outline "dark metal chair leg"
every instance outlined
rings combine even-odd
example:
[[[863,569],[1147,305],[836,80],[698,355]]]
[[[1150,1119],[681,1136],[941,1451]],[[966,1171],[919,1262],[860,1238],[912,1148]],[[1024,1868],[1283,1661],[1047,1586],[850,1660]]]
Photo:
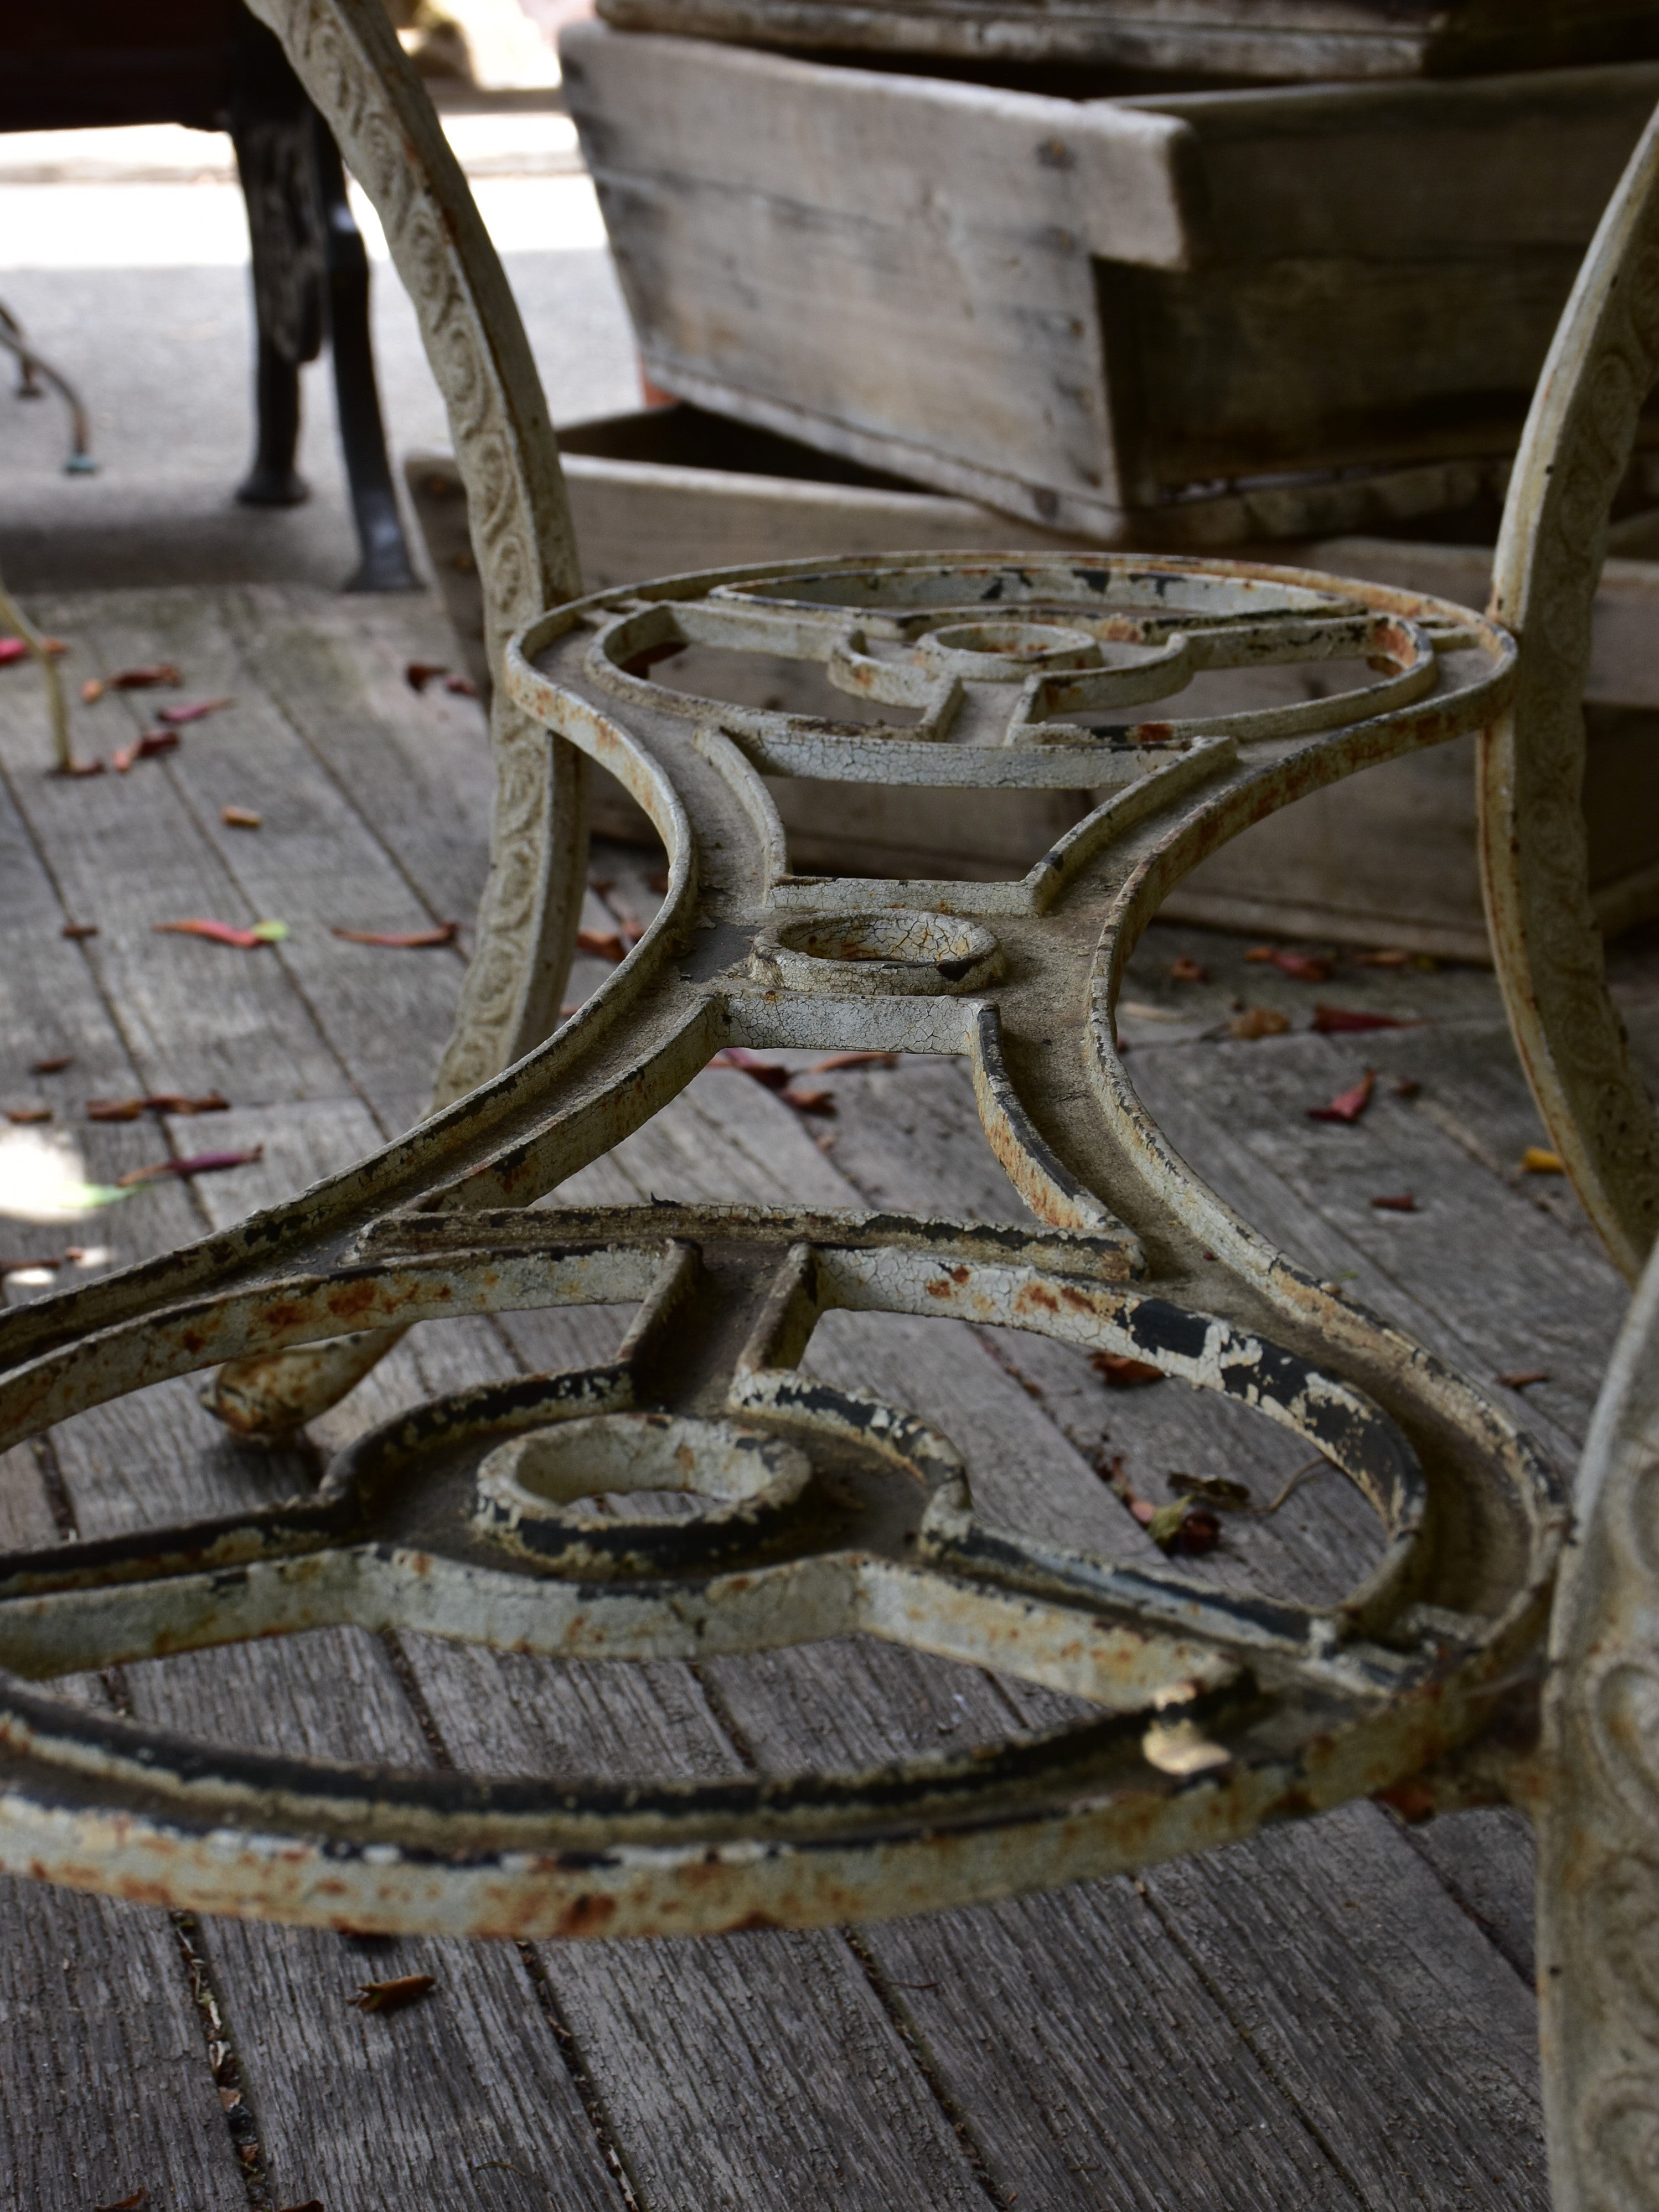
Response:
[[[316,165],[325,231],[325,310],[331,347],[340,436],[362,559],[347,589],[380,592],[418,588],[410,562],[389,463],[374,365],[369,320],[369,269],[364,244],[349,209],[341,156],[320,117],[313,122]]]
[[[300,504],[308,498],[310,490],[295,466],[301,417],[299,363],[281,351],[263,328],[258,331],[256,374],[257,444],[253,463],[235,495],[240,502],[258,506],[282,507]]]

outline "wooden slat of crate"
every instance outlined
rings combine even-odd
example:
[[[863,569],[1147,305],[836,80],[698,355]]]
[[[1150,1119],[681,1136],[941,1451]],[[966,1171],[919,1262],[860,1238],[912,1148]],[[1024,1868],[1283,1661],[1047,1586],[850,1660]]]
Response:
[[[1071,0],[1039,9],[981,0],[601,0],[599,14],[617,27],[819,51],[881,52],[999,64],[1066,62],[1124,70],[1275,80],[1397,77],[1568,64],[1652,52],[1652,12],[1638,0]]]

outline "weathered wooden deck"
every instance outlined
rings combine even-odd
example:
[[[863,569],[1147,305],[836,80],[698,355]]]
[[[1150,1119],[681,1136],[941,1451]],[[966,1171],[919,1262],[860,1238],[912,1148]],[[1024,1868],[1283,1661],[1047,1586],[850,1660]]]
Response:
[[[385,1942],[168,1915],[22,1882],[0,1887],[0,2203],[58,2212],[145,2199],[158,2212],[320,2203],[329,2212],[622,2212],[835,2207],[868,2212],[1018,2203],[1024,2212],[1543,2207],[1547,2202],[1536,2092],[1528,1837],[1507,1813],[1468,1814],[1412,1831],[1364,1804],[1221,1854],[1058,1894],[865,1930],[566,1948]],[[264,587],[89,597],[36,609],[74,647],[70,675],[176,659],[189,696],[234,696],[169,757],[75,783],[52,779],[31,672],[0,674],[0,1107],[48,1103],[100,1182],[164,1155],[264,1145],[261,1162],[191,1182],[168,1178],[75,1228],[0,1220],[1,1258],[39,1259],[95,1238],[123,1260],[183,1240],[343,1164],[417,1115],[454,1006],[465,950],[381,951],[332,938],[330,925],[407,931],[472,913],[483,872],[490,774],[477,707],[403,682],[408,658],[456,659],[436,606]],[[1534,1434],[1571,1466],[1624,1299],[1561,1184],[1514,1173],[1536,1127],[1487,975],[1343,967],[1318,991],[1243,960],[1243,941],[1158,927],[1137,957],[1122,1024],[1143,1092],[1184,1153],[1267,1232],[1479,1377],[1542,1368],[1526,1400]],[[1018,1685],[862,1640],[747,1662],[574,1668],[344,1631],[149,1663],[77,1686],[150,1719],[247,1743],[416,1765],[713,1773],[889,1757],[948,1735],[994,1736],[1053,1706]],[[1130,1551],[1146,1541],[1098,1471],[1118,1453],[1138,1491],[1161,1499],[1171,1470],[1231,1474],[1264,1498],[1296,1455],[1239,1413],[1166,1385],[1115,1392],[1061,1346],[947,1324],[837,1314],[816,1339],[818,1361],[937,1419],[966,1451],[981,1497],[1026,1525]],[[710,1069],[666,1115],[571,1187],[591,1199],[674,1194],[1018,1216],[955,1063],[917,1060],[830,1075],[836,1116],[805,1118],[742,1073]],[[234,1449],[182,1384],[80,1418],[3,1468],[0,1544],[88,1535],[308,1486],[319,1460]],[[423,1329],[325,1425],[325,1449],[404,1400],[503,1370],[585,1361],[616,1339],[615,1315],[560,1313]],[[1207,1569],[1310,1594],[1339,1587],[1369,1541],[1362,1512],[1320,1478],[1272,1518],[1230,1522]],[[89,1096],[220,1089],[233,1109],[210,1120],[87,1124]],[[649,908],[649,861],[617,849],[596,855],[591,922],[603,930]],[[282,945],[247,954],[153,930],[186,915],[289,922]],[[1356,1039],[1306,1031],[1316,996],[1431,1020]],[[1357,1127],[1305,1118],[1367,1064],[1422,1086],[1407,1100],[1386,1080]],[[130,693],[77,714],[82,749],[109,755],[155,698]],[[391,2017],[348,2008],[362,1978],[434,1973],[434,1996]],[[1298,1033],[1248,1043],[1210,1035],[1237,997],[1292,1013]],[[1659,1037],[1659,957],[1620,957],[1634,1030]],[[1179,951],[1208,965],[1206,984],[1170,980]],[[262,814],[257,834],[222,824],[227,803]],[[1409,1189],[1414,1214],[1369,1204]]]

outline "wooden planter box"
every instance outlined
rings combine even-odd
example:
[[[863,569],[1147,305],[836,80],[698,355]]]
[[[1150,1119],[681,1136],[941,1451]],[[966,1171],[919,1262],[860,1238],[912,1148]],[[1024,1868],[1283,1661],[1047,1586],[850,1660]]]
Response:
[[[596,589],[696,568],[850,552],[1050,546],[1069,542],[961,501],[873,483],[812,453],[684,407],[607,419],[561,432],[562,453],[586,582]],[[1164,906],[1169,917],[1238,929],[1419,950],[1479,961],[1488,957],[1477,872],[1470,740],[1371,770],[1260,824],[1198,868]],[[1659,913],[1659,561],[1612,560],[1604,578],[1589,688],[1591,745],[1587,786],[1595,904],[1610,931]],[[1085,792],[917,792],[872,786],[774,780],[795,865],[818,872],[988,878],[1022,872],[1089,806]],[[476,679],[485,689],[482,610],[459,476],[448,455],[412,453],[404,471],[437,581]],[[1293,557],[1337,573],[1429,590],[1468,605],[1485,601],[1490,556],[1484,550],[1355,538],[1297,545]],[[800,664],[754,656],[755,700],[846,715],[850,703]],[[594,828],[626,842],[655,842],[643,815],[611,778],[599,776]]]
[[[700,405],[1024,520],[1115,545],[1202,546],[1383,528],[1497,495],[1557,316],[1605,202],[1659,93],[1659,63],[1458,82],[1310,87],[1073,100],[580,24],[563,35],[565,83],[650,377]]]

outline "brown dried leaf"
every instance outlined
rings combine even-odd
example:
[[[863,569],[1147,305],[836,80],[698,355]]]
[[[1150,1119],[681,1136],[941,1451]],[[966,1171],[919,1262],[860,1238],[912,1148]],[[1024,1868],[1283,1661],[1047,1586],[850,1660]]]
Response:
[[[1208,970],[1205,966],[1191,956],[1184,954],[1177,957],[1171,964],[1169,972],[1172,981],[1185,982],[1203,982],[1208,980]]]
[[[137,666],[119,672],[106,680],[106,689],[125,690],[179,685],[183,679],[179,666],[169,661]]]
[[[450,921],[423,931],[408,932],[382,932],[360,931],[336,926],[330,931],[335,937],[357,944],[395,949],[418,949],[450,945],[454,941],[459,927],[459,922]]]
[[[1371,1208],[1404,1213],[1412,1213],[1421,1210],[1414,1195],[1409,1192],[1391,1195],[1373,1196],[1369,1202]]]
[[[179,1158],[171,1158],[127,1171],[115,1178],[116,1188],[128,1188],[171,1176],[185,1178],[208,1173],[224,1171],[260,1161],[263,1156],[263,1144],[245,1150],[216,1152]]]
[[[1518,1391],[1534,1384],[1547,1382],[1550,1378],[1548,1371],[1540,1370],[1508,1371],[1495,1378],[1500,1386]]]
[[[818,1073],[872,1066],[891,1068],[898,1066],[899,1055],[895,1052],[875,1050],[854,1050],[831,1054],[811,1063],[809,1073]]]
[[[835,1117],[837,1112],[832,1092],[825,1088],[797,1089],[791,1086],[781,1091],[780,1095],[786,1103],[801,1114]]]
[[[32,1125],[50,1122],[53,1118],[53,1110],[50,1106],[43,1104],[31,1104],[27,1106],[5,1109],[5,1119],[10,1123],[19,1125]]]
[[[1120,1389],[1139,1387],[1165,1379],[1164,1371],[1155,1365],[1133,1358],[1102,1350],[1091,1355],[1090,1364],[1092,1369],[1103,1376],[1109,1387]]]
[[[1313,982],[1322,982],[1330,980],[1334,964],[1329,959],[1300,953],[1284,948],[1262,945],[1251,948],[1243,955],[1247,963],[1271,964],[1294,980]]]
[[[369,1981],[360,1985],[356,1994],[347,2002],[365,2013],[395,2011],[425,1998],[435,1986],[435,1976],[416,1973],[382,1981]]]
[[[78,939],[94,937],[99,934],[99,926],[87,923],[68,922],[62,927],[61,933],[65,939]]]
[[[1231,1479],[1173,1472],[1168,1478],[1170,1488],[1177,1498],[1189,1498],[1228,1510],[1246,1511],[1254,1510],[1252,1494],[1246,1486]]]
[[[447,665],[411,659],[405,666],[405,680],[410,689],[417,694],[423,693],[428,684],[435,678],[447,673]]]
[[[1419,1022],[1395,1018],[1368,1011],[1341,1008],[1320,1002],[1316,1005],[1311,1027],[1314,1031],[1323,1034],[1355,1033],[1422,1025]]]
[[[130,2195],[108,2205],[94,2208],[94,2212],[143,2212],[151,2201],[148,2187],[141,2186]]]
[[[47,1075],[61,1072],[73,1064],[74,1054],[64,1054],[43,1058],[32,1064],[30,1072],[36,1075]]]
[[[1416,1097],[1420,1093],[1422,1087],[1421,1082],[1414,1079],[1402,1077],[1396,1079],[1391,1086],[1395,1096],[1407,1100]]]
[[[1259,1006],[1248,1006],[1230,1020],[1228,1026],[1231,1035],[1236,1038],[1247,1041],[1287,1034],[1291,1027],[1289,1018],[1278,1010]]]
[[[169,752],[178,748],[180,742],[177,731],[162,729],[145,732],[132,743],[112,754],[111,764],[117,773],[125,774],[137,761]]]
[[[576,942],[578,951],[618,963],[625,956],[627,948],[619,932],[604,932],[590,929],[582,929],[578,931]]]

